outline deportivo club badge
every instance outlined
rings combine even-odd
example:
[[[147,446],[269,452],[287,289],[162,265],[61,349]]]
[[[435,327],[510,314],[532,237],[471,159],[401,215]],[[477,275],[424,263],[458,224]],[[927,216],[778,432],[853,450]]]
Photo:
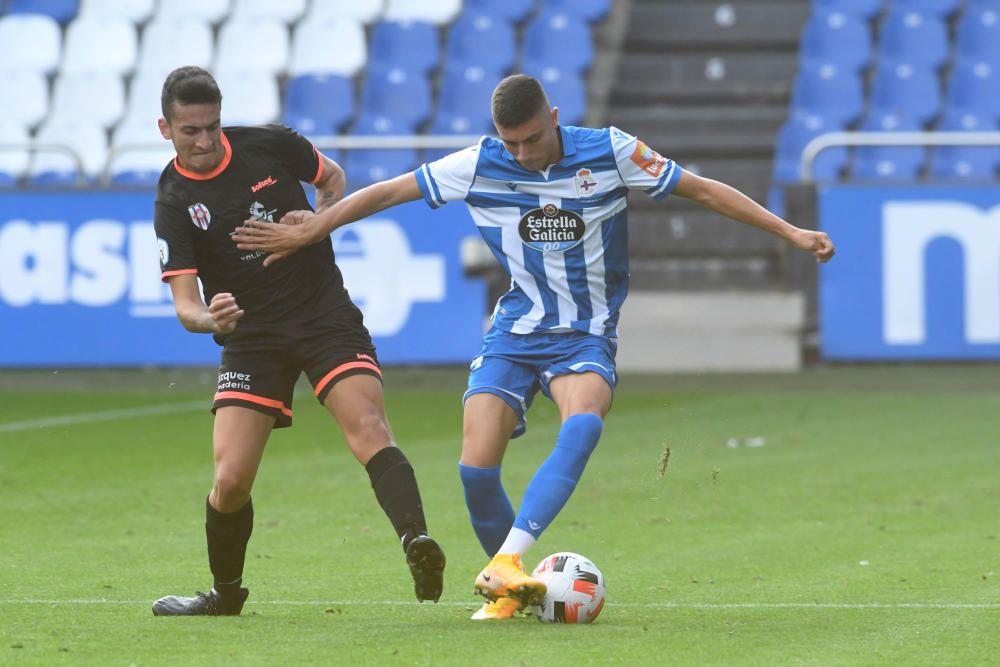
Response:
[[[575,184],[576,192],[578,197],[587,197],[596,193],[598,182],[594,179],[590,170],[583,168],[576,173],[575,180]]]
[[[203,203],[198,203],[188,207],[189,214],[194,225],[203,230],[207,230],[211,221],[211,214],[207,207]]]
[[[529,210],[520,220],[518,230],[522,241],[528,246],[540,251],[565,251],[578,244],[584,238],[585,224],[580,215],[575,212],[560,208],[552,204],[546,204],[543,208]]]

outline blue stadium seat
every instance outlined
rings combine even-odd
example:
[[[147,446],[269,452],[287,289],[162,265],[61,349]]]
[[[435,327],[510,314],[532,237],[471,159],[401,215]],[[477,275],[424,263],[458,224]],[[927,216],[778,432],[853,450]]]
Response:
[[[582,76],[574,71],[561,69],[557,67],[536,61],[525,61],[522,66],[522,72],[538,79],[544,88],[551,106],[559,108],[559,123],[565,125],[577,125],[583,121],[587,111],[586,89]]]
[[[822,116],[832,125],[843,127],[851,124],[859,117],[864,106],[864,97],[861,79],[855,72],[834,65],[827,64],[819,66],[803,66],[800,70],[795,83],[792,99],[792,110]]]
[[[489,70],[505,73],[510,70],[514,62],[517,44],[514,30],[507,21],[493,14],[479,11],[465,11],[449,30],[446,49],[446,61],[448,65],[467,66],[477,66]]]
[[[869,64],[872,52],[872,40],[871,31],[867,22],[859,16],[836,10],[814,12],[804,28],[801,41],[800,52],[803,62],[813,65],[831,63],[856,71],[863,69]]]
[[[346,151],[342,164],[348,184],[348,191],[353,191],[379,181],[394,177],[415,168],[419,160],[416,149],[357,149]],[[389,117],[374,115],[367,115],[360,117],[350,132],[355,135],[392,135],[409,133],[406,128],[395,125]]]
[[[836,10],[862,17],[867,20],[871,20],[882,11],[886,0],[813,0],[812,3],[814,10]]]
[[[355,100],[354,84],[352,80],[345,77],[333,75],[304,75],[291,78],[287,81],[284,99],[283,123],[299,132],[308,135],[321,135],[336,134],[354,116]]]
[[[1000,146],[942,146],[933,148],[930,173],[933,178],[942,180],[985,181],[993,181],[1000,163]],[[936,129],[940,131],[967,132],[977,132],[996,131],[996,124],[985,117],[968,112],[950,110],[944,114]]]
[[[455,67],[450,65],[445,70],[440,89],[438,107],[427,133],[433,135],[465,134],[469,135],[496,134],[492,121],[490,103],[493,90],[500,79],[500,75],[475,67]],[[422,152],[421,161],[426,162],[432,161],[454,151],[452,149],[428,149]]]
[[[903,62],[935,68],[943,66],[949,57],[950,43],[946,26],[943,20],[934,14],[906,10],[900,8],[891,11],[881,26],[881,32],[879,52],[883,59],[895,62]]]
[[[780,183],[797,182],[801,180],[800,173],[802,151],[811,140],[822,134],[839,131],[843,128],[830,124],[822,116],[805,114],[793,114],[779,131],[777,142],[774,172],[774,180]],[[812,176],[815,181],[836,181],[843,172],[847,162],[847,147],[829,147],[818,154],[813,164]]]
[[[158,171],[151,170],[147,171],[129,170],[113,173],[110,181],[112,185],[126,187],[156,187],[162,172],[162,169]]]
[[[982,60],[1000,66],[1000,0],[991,0],[991,4],[975,4],[967,8],[957,26],[956,41],[956,57],[965,60]]]
[[[922,146],[864,146],[857,149],[855,153],[851,179],[855,181],[909,182],[916,181],[926,159],[927,150]],[[886,115],[871,115],[864,121],[859,129],[863,131],[893,132],[912,131],[922,131],[921,127],[915,119],[894,114]]]
[[[516,24],[523,22],[534,10],[534,0],[505,0],[501,3],[494,0],[465,0],[465,9],[487,12]]]
[[[370,117],[377,116],[387,117],[403,133],[414,133],[420,124],[425,123],[431,112],[431,91],[429,83],[423,73],[394,67],[389,69],[376,67],[369,69],[363,86],[361,108],[363,114]]]
[[[9,0],[7,7],[7,14],[42,14],[50,17],[64,25],[77,16],[79,9],[79,0]]]
[[[589,23],[601,22],[607,16],[611,7],[611,0],[542,0],[542,11],[553,10],[572,14]]]
[[[525,29],[523,45],[523,60],[527,62],[541,62],[565,70],[581,73],[588,69],[593,59],[593,47],[590,29],[583,21],[568,13],[546,11],[539,14]]]
[[[871,113],[879,115],[909,115],[924,125],[937,115],[941,107],[941,87],[937,75],[930,69],[905,63],[882,62],[873,79],[870,100]]]
[[[1000,66],[981,61],[968,61],[960,60],[955,63],[948,83],[947,106],[952,108],[977,113],[995,122],[1000,117]]]
[[[949,18],[959,10],[960,0],[906,0],[901,2],[900,0],[894,0],[895,4],[899,5],[907,10],[917,11],[922,13],[934,15],[943,18]]]
[[[440,57],[438,31],[432,24],[421,22],[382,21],[375,26],[371,34],[369,46],[369,67],[400,67],[426,74],[437,67]]]

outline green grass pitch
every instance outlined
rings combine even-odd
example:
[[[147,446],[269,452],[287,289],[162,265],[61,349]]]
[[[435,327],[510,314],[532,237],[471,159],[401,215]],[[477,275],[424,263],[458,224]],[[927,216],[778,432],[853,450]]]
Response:
[[[552,551],[574,550],[594,559],[608,580],[608,603],[595,625],[578,627],[546,626],[529,617],[482,625],[467,618],[478,606],[471,584],[485,560],[468,524],[457,470],[462,372],[387,369],[387,405],[396,436],[417,470],[430,527],[449,555],[442,603],[417,605],[399,545],[334,423],[306,391],[298,391],[294,428],[274,433],[254,491],[256,522],[244,578],[252,594],[241,618],[154,619],[149,604],[162,594],[191,594],[210,585],[203,534],[203,501],[211,483],[210,414],[201,406],[212,394],[210,374],[0,372],[0,665],[987,665],[1000,661],[1000,368],[968,366],[821,368],[793,376],[624,377],[599,446],[573,499],[526,559],[532,565]],[[530,414],[528,435],[510,444],[504,482],[516,501],[553,442],[559,424],[552,404],[541,398]]]

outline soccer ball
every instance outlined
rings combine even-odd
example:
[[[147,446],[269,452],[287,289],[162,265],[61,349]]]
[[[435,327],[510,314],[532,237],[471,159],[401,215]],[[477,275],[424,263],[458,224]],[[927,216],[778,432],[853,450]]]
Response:
[[[532,607],[532,612],[543,622],[584,624],[592,622],[600,613],[604,605],[606,589],[603,575],[594,563],[582,555],[570,552],[559,552],[546,557],[534,569],[532,576],[544,582],[547,587],[547,592],[541,603]]]

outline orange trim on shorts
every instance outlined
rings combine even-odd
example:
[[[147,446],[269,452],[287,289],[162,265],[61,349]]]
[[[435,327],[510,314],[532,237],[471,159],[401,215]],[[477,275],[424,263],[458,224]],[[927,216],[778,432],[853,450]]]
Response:
[[[221,392],[217,392],[213,400],[242,400],[273,408],[279,409],[285,415],[291,417],[293,413],[291,409],[285,407],[283,403],[278,400],[265,398],[242,392],[232,391],[225,391]]]
[[[228,167],[232,157],[232,148],[224,132],[220,132],[221,139],[225,152],[223,158],[217,166],[210,172],[202,174],[183,169],[175,156],[173,163],[178,173],[187,178],[201,181],[213,179],[224,171]]]
[[[323,174],[324,170],[324,165],[323,156],[314,145],[314,152],[317,158],[318,162],[318,168],[315,176],[310,182],[310,184],[314,185],[319,182]]]
[[[379,367],[371,362],[359,361],[343,363],[332,370],[318,383],[314,392],[317,397],[334,377],[352,369],[361,368],[372,370],[380,377],[382,377],[382,373]]]
[[[168,271],[161,273],[161,281],[166,282],[168,278],[179,275],[190,274],[196,274],[198,273],[197,269],[182,269],[180,270]]]

